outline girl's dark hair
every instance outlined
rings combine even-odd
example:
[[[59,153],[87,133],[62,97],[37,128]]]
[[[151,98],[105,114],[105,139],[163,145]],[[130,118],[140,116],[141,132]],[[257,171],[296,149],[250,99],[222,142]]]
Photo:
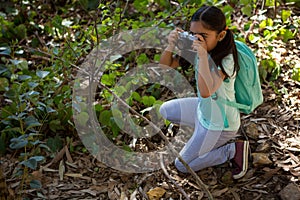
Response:
[[[208,6],[204,5],[195,12],[192,16],[192,17],[191,21],[201,21],[204,27],[210,30],[215,31],[219,34],[221,32],[225,30],[226,32],[226,36],[225,37],[222,41],[218,42],[217,46],[210,52],[209,53],[216,65],[216,66],[220,66],[223,73],[225,74],[226,78],[230,77],[232,75],[228,75],[225,71],[222,65],[222,59],[226,56],[231,53],[233,54],[234,62],[234,72],[238,72],[239,68],[237,52],[236,46],[234,41],[234,37],[231,31],[227,29],[226,31],[226,19],[226,18],[222,11],[218,8],[214,6]]]

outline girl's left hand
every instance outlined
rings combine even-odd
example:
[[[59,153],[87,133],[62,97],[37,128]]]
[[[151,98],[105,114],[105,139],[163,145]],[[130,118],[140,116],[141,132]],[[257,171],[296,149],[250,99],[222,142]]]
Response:
[[[200,57],[201,56],[207,55],[207,46],[206,41],[202,35],[198,34],[194,36],[198,37],[198,40],[194,40],[192,46],[193,49],[198,52],[198,56]]]

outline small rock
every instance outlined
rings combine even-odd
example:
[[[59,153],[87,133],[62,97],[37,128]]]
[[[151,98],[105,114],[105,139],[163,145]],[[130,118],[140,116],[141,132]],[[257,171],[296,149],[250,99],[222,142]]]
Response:
[[[296,185],[297,184],[291,183],[285,187],[279,194],[282,200],[299,200],[300,198],[300,188]]]

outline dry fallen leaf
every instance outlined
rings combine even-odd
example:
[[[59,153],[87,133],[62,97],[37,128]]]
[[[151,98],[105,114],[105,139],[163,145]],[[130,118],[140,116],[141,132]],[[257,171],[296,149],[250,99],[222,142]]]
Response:
[[[228,172],[225,172],[221,179],[223,183],[228,185],[233,183],[232,174],[232,172],[230,171],[226,171]]]
[[[165,194],[166,190],[162,188],[158,187],[157,187],[153,189],[151,189],[151,190],[147,192],[147,196],[148,195],[150,200],[158,200]]]
[[[61,160],[59,166],[59,175],[61,182],[63,179],[63,178],[65,170],[65,166],[63,160]]]
[[[265,142],[260,143],[257,147],[256,150],[258,152],[268,152],[270,148],[271,147],[269,143],[265,141]]]
[[[227,192],[228,190],[228,188],[226,187],[220,190],[216,190],[212,192],[212,194],[214,197],[218,197]]]
[[[248,136],[254,139],[258,139],[259,136],[258,129],[257,125],[255,123],[251,122],[246,128],[246,130],[247,136]]]
[[[265,165],[272,164],[272,161],[268,158],[268,154],[266,153],[252,153],[253,159],[253,164],[254,166]]]
[[[66,173],[65,176],[76,178],[78,178],[82,177],[82,174],[76,173]]]

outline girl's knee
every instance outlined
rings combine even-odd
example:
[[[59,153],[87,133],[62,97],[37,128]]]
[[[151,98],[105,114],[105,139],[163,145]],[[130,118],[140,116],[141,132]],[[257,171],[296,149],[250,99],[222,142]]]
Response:
[[[159,111],[160,113],[163,117],[164,118],[166,119],[167,117],[167,112],[165,106],[166,108],[165,103],[164,103],[160,106]]]
[[[188,172],[185,166],[180,162],[178,158],[175,159],[175,164],[174,162],[176,169],[177,167],[177,170],[183,173],[187,173]]]

